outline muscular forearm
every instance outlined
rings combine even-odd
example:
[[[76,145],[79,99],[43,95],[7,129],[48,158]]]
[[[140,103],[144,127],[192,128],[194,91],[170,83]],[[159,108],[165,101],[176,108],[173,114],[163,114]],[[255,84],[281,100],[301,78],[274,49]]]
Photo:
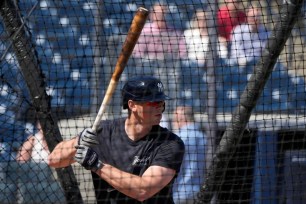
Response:
[[[75,145],[77,144],[77,140],[78,139],[74,138],[73,139],[59,143],[54,149],[48,157],[48,162],[49,166],[56,168],[66,167],[75,162],[74,157],[76,152]]]
[[[151,197],[158,192],[171,181],[176,171],[171,170],[161,167],[150,167],[145,173],[142,177],[128,173],[122,171],[112,166],[105,164],[105,166],[101,169],[96,172],[97,174],[116,189],[122,193],[139,201],[143,201]],[[157,174],[153,172],[160,172]]]
[[[147,190],[143,184],[142,178],[138,176],[134,175],[124,172],[121,171],[116,168],[109,165],[105,165],[101,170],[97,172],[101,177],[116,189],[126,195],[133,198],[138,200],[141,201],[145,200],[151,196],[147,195]]]

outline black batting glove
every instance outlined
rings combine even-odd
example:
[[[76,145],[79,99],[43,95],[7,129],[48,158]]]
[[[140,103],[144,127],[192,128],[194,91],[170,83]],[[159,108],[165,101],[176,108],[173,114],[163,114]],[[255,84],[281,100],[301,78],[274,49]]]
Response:
[[[95,132],[95,130],[94,132],[91,128],[87,128],[83,130],[79,135],[78,141],[78,145],[84,145],[88,147],[91,147],[99,144],[98,138]]]
[[[83,145],[80,145],[76,146],[77,151],[75,155],[75,160],[86,169],[89,170],[91,170],[95,172],[100,169],[104,166],[103,162],[99,160],[98,154],[91,148]]]

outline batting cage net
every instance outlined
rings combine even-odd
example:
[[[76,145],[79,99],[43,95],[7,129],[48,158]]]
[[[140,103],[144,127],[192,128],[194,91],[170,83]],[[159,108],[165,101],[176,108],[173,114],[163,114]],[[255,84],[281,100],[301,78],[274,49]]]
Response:
[[[141,203],[208,203],[306,203],[306,152],[305,127],[306,93],[304,64],[306,32],[305,17],[305,5],[303,0],[224,0],[219,1],[207,0],[135,0],[131,1],[117,0],[1,0],[0,11],[0,203]],[[165,101],[163,115],[159,124],[179,136],[185,145],[184,155],[171,160],[171,147],[155,149],[151,157],[143,157],[143,150],[149,151],[157,145],[142,150],[137,146],[151,144],[147,136],[137,139],[123,128],[121,133],[116,132],[121,126],[115,126],[109,131],[112,139],[100,141],[100,148],[96,147],[100,159],[107,163],[99,175],[85,168],[86,155],[76,162],[72,162],[76,151],[63,148],[58,151],[58,159],[70,150],[69,163],[58,167],[48,157],[61,141],[72,141],[83,129],[92,127],[105,97],[111,97],[100,120],[115,120],[128,117],[131,110],[133,116],[137,115],[138,122],[148,121],[145,106],[157,107],[160,101],[143,100],[148,103],[137,103],[136,97],[145,83],[140,83],[137,90],[131,90],[129,101],[124,101],[121,90],[130,78],[152,76],[160,80],[164,88],[158,83],[157,88],[141,93],[145,96],[153,91],[164,92],[170,99]],[[147,9],[149,14],[131,55],[124,54],[124,45],[132,43],[127,38],[134,16],[140,7]],[[107,89],[114,84],[112,77],[117,64],[122,65],[124,69],[111,94],[106,94]],[[114,166],[113,177],[105,171]],[[121,63],[119,55],[127,60],[126,64]],[[176,149],[176,155],[182,155],[182,149]],[[124,104],[129,107],[129,111],[123,108]],[[126,138],[119,141],[119,135]],[[132,106],[133,98],[136,106]],[[99,136],[104,137],[100,130]]]

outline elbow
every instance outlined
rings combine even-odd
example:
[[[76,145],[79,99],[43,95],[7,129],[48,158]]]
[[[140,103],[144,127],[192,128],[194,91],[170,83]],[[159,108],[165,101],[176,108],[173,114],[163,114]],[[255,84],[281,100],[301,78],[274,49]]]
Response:
[[[52,167],[56,167],[55,163],[53,161],[55,160],[53,160],[51,155],[50,155],[47,157],[47,161],[46,161],[48,165],[48,166]]]
[[[126,190],[118,188],[117,190],[130,197],[140,202],[142,202],[152,197],[153,195],[148,191],[144,189],[136,189],[132,188],[134,189],[129,188],[128,191],[126,188]]]
[[[153,193],[147,190],[143,189],[139,191],[137,197],[135,199],[141,202],[142,202],[152,197],[153,195],[151,194]]]
[[[52,154],[52,153],[47,157],[47,161],[46,161],[48,165],[49,166],[54,168],[58,168],[62,167],[60,162],[59,162],[60,160],[55,158]]]
[[[137,201],[142,202],[143,202],[147,199],[149,198],[139,198],[141,199],[137,199]]]
[[[151,197],[149,197],[145,195],[139,195],[136,199],[137,201],[142,202],[150,198]]]
[[[47,161],[46,161],[48,165],[49,166],[55,168],[63,168],[68,166],[75,162],[73,159],[63,159],[51,154],[47,157]]]

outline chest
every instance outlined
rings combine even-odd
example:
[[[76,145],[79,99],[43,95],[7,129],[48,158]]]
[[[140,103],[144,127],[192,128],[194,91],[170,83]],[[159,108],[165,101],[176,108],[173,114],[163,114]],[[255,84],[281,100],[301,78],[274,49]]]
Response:
[[[157,150],[158,152],[159,144],[153,139],[147,139],[134,143],[128,140],[125,135],[119,135],[121,136],[111,138],[103,142],[103,143],[99,149],[99,155],[103,158],[104,162],[105,162],[118,168],[121,170],[137,175],[142,175],[145,170],[151,165],[154,160]]]

